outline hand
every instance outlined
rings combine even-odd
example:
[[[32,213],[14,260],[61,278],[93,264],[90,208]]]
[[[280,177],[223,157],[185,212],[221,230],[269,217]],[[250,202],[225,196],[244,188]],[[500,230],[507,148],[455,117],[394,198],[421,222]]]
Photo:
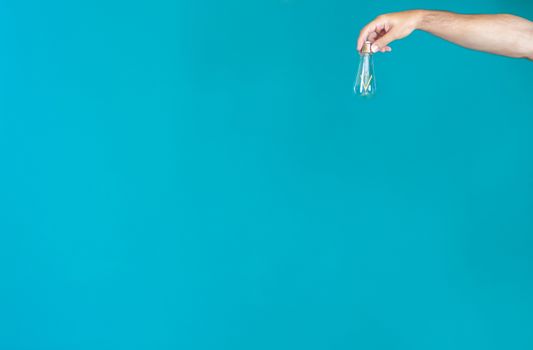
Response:
[[[361,31],[358,39],[357,50],[360,51],[365,41],[369,41],[373,43],[371,47],[372,52],[389,52],[392,50],[389,44],[394,41],[405,37],[411,34],[418,26],[422,17],[422,10],[413,10],[411,11],[406,11],[381,15],[366,25]]]

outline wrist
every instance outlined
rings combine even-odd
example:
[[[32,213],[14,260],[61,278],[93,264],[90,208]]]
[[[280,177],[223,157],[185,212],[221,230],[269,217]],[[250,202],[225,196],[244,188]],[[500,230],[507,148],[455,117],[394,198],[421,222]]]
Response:
[[[428,22],[431,17],[431,12],[433,11],[423,10],[415,10],[414,13],[414,20],[413,18],[414,24],[414,29],[417,30],[427,30],[427,28]]]

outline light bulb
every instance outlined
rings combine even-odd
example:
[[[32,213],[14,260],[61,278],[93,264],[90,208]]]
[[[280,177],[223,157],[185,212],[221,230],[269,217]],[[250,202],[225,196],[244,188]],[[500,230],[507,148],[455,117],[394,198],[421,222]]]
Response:
[[[354,87],[354,91],[356,95],[366,97],[370,97],[374,95],[376,91],[376,83],[375,79],[374,70],[373,58],[371,48],[371,42],[367,41],[366,40],[360,53],[360,61],[355,83]]]

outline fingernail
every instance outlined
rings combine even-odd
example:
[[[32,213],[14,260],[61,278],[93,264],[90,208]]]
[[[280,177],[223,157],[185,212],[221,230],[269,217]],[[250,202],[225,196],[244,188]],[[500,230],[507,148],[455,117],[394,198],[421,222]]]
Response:
[[[371,47],[372,52],[375,53],[379,51],[379,48],[377,44],[373,44]]]

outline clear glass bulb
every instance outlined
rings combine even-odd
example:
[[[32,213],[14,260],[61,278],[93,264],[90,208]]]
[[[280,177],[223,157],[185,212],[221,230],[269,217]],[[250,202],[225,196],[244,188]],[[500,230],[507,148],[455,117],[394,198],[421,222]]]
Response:
[[[360,61],[355,83],[354,87],[354,91],[356,95],[366,97],[370,97],[374,95],[376,91],[376,84],[374,70],[373,58],[372,53],[370,48],[371,44],[368,40],[364,44],[360,54]]]

